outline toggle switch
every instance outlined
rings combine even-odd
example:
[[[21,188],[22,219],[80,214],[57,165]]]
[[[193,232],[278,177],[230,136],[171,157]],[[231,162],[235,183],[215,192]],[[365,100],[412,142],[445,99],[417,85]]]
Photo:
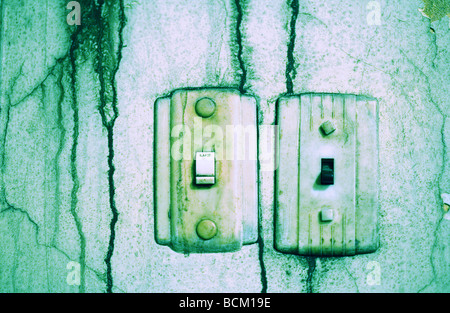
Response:
[[[214,152],[197,152],[195,160],[195,179],[197,185],[210,185],[215,183],[215,161]]]
[[[257,239],[258,224],[257,161],[257,146],[256,101],[254,97],[240,94],[238,90],[221,88],[190,89],[178,89],[166,97],[158,98],[155,104],[154,183],[155,239],[158,244],[165,245],[179,253],[208,253],[237,251],[244,245],[255,243]]]
[[[333,185],[334,183],[334,159],[322,159],[321,162],[321,184],[324,185]]]
[[[303,94],[298,96],[287,96],[279,99],[276,108],[276,120],[279,127],[277,157],[278,167],[275,174],[275,247],[278,251],[302,255],[327,256],[343,256],[374,252],[379,246],[378,229],[378,122],[377,99],[362,96],[339,94]]]

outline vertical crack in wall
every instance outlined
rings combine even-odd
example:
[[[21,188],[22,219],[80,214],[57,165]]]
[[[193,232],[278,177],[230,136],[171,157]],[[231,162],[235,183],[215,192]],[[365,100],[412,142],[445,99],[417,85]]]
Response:
[[[47,174],[49,169],[49,161],[47,157],[44,157],[43,164],[43,189],[42,191],[44,195],[42,207],[43,206],[44,215],[43,213],[44,224],[47,224],[48,220],[48,210],[46,209],[48,206],[48,199],[47,195],[49,194],[49,182]],[[41,110],[44,112],[40,112],[42,117],[45,121],[45,125],[49,125],[50,123],[48,115],[46,111],[48,102],[47,95],[48,92],[45,80],[40,86],[39,90],[40,102],[40,108],[37,110]],[[48,249],[44,249],[45,278],[47,285],[47,291],[45,292],[50,292],[49,267],[50,269],[49,254]],[[49,154],[49,150],[47,144],[42,144],[43,155],[48,156]],[[45,229],[43,234],[44,238],[44,242],[48,242],[49,234],[47,229]],[[44,134],[45,138],[49,138],[49,128],[44,126]]]
[[[2,127],[1,129],[0,146],[0,210],[10,207],[7,203],[5,181],[4,182],[6,163],[5,165],[6,155],[6,147],[7,135],[10,119],[10,111],[12,106],[11,101],[11,95],[13,92],[18,80],[23,74],[23,69],[24,63],[22,63],[17,75],[13,77],[8,91],[6,93],[2,98],[3,102],[0,107],[0,119]]]
[[[20,241],[20,229],[21,231],[20,223],[16,223],[14,229],[10,229],[11,235],[13,238],[14,244],[13,263],[11,269],[11,279],[12,291],[17,294],[16,280],[16,276],[17,270],[19,266],[20,250],[20,245],[19,247]]]
[[[115,228],[119,215],[115,202],[115,193],[114,174],[115,170],[114,161],[114,125],[118,115],[117,100],[116,77],[122,57],[123,41],[123,32],[126,22],[123,0],[119,0],[118,3],[108,3],[105,5],[104,1],[100,1],[94,10],[95,18],[98,24],[97,59],[96,71],[99,77],[100,88],[100,92],[99,96],[100,100],[99,112],[101,116],[102,122],[107,131],[108,161],[109,204],[112,215],[110,223],[110,236],[107,253],[104,260],[106,265],[107,292],[112,293],[113,283],[112,266],[111,261],[114,251],[115,238],[116,232]],[[117,34],[117,47],[112,44]],[[116,24],[119,26],[117,30],[112,27]],[[118,4],[118,10],[117,10],[116,4]]]
[[[29,213],[25,210],[15,207],[7,202],[6,203],[7,207],[0,211],[0,216],[6,214],[10,212],[16,212],[21,215],[20,219],[14,227],[13,231],[13,237],[15,246],[17,247],[20,241],[18,240],[20,224],[25,220],[32,225],[34,231],[35,245],[41,247],[54,250],[63,256],[68,260],[71,261],[72,259],[67,253],[59,248],[55,245],[51,244],[50,245],[39,243],[38,239],[40,231],[41,231],[39,226],[31,217]],[[13,266],[11,270],[12,282],[13,291],[16,291],[15,284],[15,272],[19,265],[18,259],[22,253],[20,253],[20,247],[14,249],[15,253],[14,254]],[[95,274],[97,278],[101,281],[105,281],[103,275],[96,270],[90,267],[86,266],[86,268]],[[28,245],[26,242],[25,246],[28,250]]]
[[[241,0],[235,0],[235,4],[237,13],[236,20],[236,32],[235,34],[237,46],[238,47],[237,56],[239,64],[240,71],[240,75],[239,90],[241,93],[245,93],[245,87],[247,76],[247,71],[244,64],[243,55],[243,50],[242,37],[241,28],[243,16],[243,9],[242,5]]]
[[[258,210],[259,214],[258,215],[259,224],[258,222],[258,236],[257,240],[258,248],[258,257],[260,268],[260,280],[262,288],[261,289],[261,293],[267,293],[268,284],[267,279],[267,274],[265,265],[264,260],[264,247],[265,247],[263,235],[262,219],[262,215],[261,210]]]
[[[78,198],[78,193],[80,186],[77,169],[77,153],[79,133],[79,111],[77,97],[77,67],[76,60],[77,56],[76,54],[79,47],[79,37],[81,33],[82,27],[78,26],[77,27],[76,31],[72,34],[69,55],[71,71],[70,70],[71,93],[72,98],[71,105],[73,113],[73,126],[72,143],[70,155],[70,170],[72,182],[70,212],[73,217],[80,241],[80,253],[79,257],[80,269],[80,280],[79,293],[85,293],[85,274],[86,264],[85,260],[86,256],[86,240],[82,228],[82,224],[77,212]]]
[[[257,240],[258,248],[258,256],[261,273],[260,275],[260,279],[262,287],[261,289],[261,293],[267,293],[268,284],[267,279],[267,274],[265,265],[264,260],[264,250],[265,246],[263,234],[264,233],[263,226],[262,210],[259,209],[260,203],[261,203],[260,199],[260,195],[258,195],[258,236]],[[257,183],[260,184],[260,162],[257,162],[257,176],[258,180]],[[263,123],[263,117],[258,114],[257,117],[257,126]],[[259,145],[257,145],[257,155],[259,155]]]
[[[42,244],[38,242],[39,226],[31,217],[29,213],[25,210],[17,208],[12,205],[8,202],[3,178],[5,174],[6,146],[8,129],[10,118],[10,113],[12,108],[22,103],[39,91],[41,92],[41,102],[46,103],[45,94],[46,92],[44,87],[49,77],[53,75],[57,78],[56,86],[60,91],[60,95],[58,101],[58,120],[57,124],[60,132],[59,139],[60,145],[55,157],[53,165],[57,178],[56,177],[55,197],[59,197],[59,175],[60,171],[58,161],[64,146],[65,130],[62,124],[62,104],[64,97],[64,90],[62,86],[62,79],[64,71],[64,63],[67,58],[67,55],[56,60],[55,64],[49,69],[43,79],[36,84],[32,89],[21,98],[12,103],[12,96],[16,86],[20,77],[24,75],[23,70],[25,60],[21,65],[17,75],[12,78],[10,86],[4,97],[5,101],[2,106],[2,115],[1,119],[4,120],[0,145],[0,170],[1,174],[0,193],[0,211],[2,214],[10,211],[18,212],[25,215],[27,220],[32,224],[35,230],[35,235],[36,245],[48,248],[55,249],[59,252],[64,253],[65,256],[70,259],[69,256],[56,247],[56,237],[58,225],[56,221],[52,240],[50,245]],[[13,290],[15,290],[15,269],[18,267],[17,252],[19,248],[15,248],[14,262],[12,278]],[[59,211],[60,201],[55,200]],[[18,245],[18,234],[15,238],[15,244]],[[46,285],[50,286],[49,280]],[[47,280],[49,278],[47,272]],[[57,76],[54,75],[57,71]]]
[[[86,250],[86,240],[83,234],[81,222],[76,210],[78,202],[77,194],[80,188],[80,184],[77,172],[77,151],[79,131],[79,113],[77,95],[77,65],[89,60],[94,62],[94,70],[98,80],[98,97],[99,101],[98,110],[101,118],[101,122],[107,134],[107,155],[108,205],[112,216],[110,222],[110,232],[106,256],[104,260],[106,267],[106,292],[112,292],[113,282],[111,261],[114,251],[114,246],[116,233],[115,229],[119,214],[115,202],[114,167],[114,125],[118,115],[117,102],[116,77],[122,57],[123,39],[123,32],[126,22],[124,4],[122,0],[110,1],[94,1],[85,0],[79,1],[82,11],[81,25],[77,26],[71,37],[72,43],[70,49],[72,108],[73,112],[73,140],[71,152],[71,171],[73,186],[71,197],[71,212],[74,218],[81,242],[80,263],[83,276],[80,291],[84,291],[85,285],[84,273],[86,268],[85,262]]]
[[[296,34],[296,23],[299,13],[299,0],[291,0],[290,6],[292,13],[290,23],[290,27],[289,40],[287,48],[287,59],[285,75],[286,79],[286,89],[288,94],[293,94],[294,90],[293,89],[293,80],[297,74],[295,64],[294,52],[295,48]]]
[[[240,80],[238,89],[242,94],[246,93],[245,86],[247,82],[247,76],[248,72],[244,62],[243,53],[242,26],[242,22],[244,17],[244,13],[247,2],[244,0],[235,0],[236,18],[235,37],[235,41],[237,46],[237,50],[236,52],[239,65]],[[262,226],[262,219],[261,210],[258,210],[258,236],[257,240],[258,248],[258,258],[260,270],[261,293],[267,293],[267,276],[266,269],[264,261],[264,249],[265,245],[264,242]],[[258,115],[257,118],[257,126],[262,121],[262,117]],[[258,164],[258,184],[259,182],[259,162]]]
[[[4,10],[4,1],[0,0],[0,122],[2,122],[2,114],[3,106],[2,102],[4,98],[3,91],[4,87],[3,86],[3,79],[2,81],[3,73],[3,42],[4,44],[3,37],[4,25],[5,21],[4,14],[3,8]],[[2,187],[1,183],[2,177],[0,172],[0,211],[2,207],[1,204],[2,200],[1,199]],[[1,127],[0,131],[2,131]]]
[[[285,75],[286,79],[286,90],[287,94],[294,94],[294,86],[293,81],[295,78],[297,73],[294,55],[295,48],[296,34],[296,24],[299,14],[299,0],[291,0],[290,3],[291,12],[291,17],[289,25],[289,41],[287,47],[287,59]],[[308,265],[307,275],[306,282],[306,293],[314,293],[313,284],[313,277],[316,267],[316,257],[306,257]]]
[[[12,78],[7,92],[2,97],[2,106],[0,106],[1,131],[0,136],[0,212],[15,210],[27,215],[28,219],[36,227],[36,242],[39,228],[26,211],[15,208],[8,203],[4,184],[5,162],[5,148],[11,108],[22,102],[41,89],[47,78],[53,74],[56,78],[56,86],[60,91],[57,112],[57,121],[59,145],[52,165],[55,171],[56,179],[55,191],[59,198],[59,185],[60,173],[59,162],[65,143],[65,137],[66,131],[63,124],[63,115],[62,106],[65,95],[62,80],[66,70],[70,80],[71,107],[73,114],[72,145],[70,151],[70,173],[73,184],[70,197],[70,212],[73,217],[79,237],[80,247],[79,261],[80,265],[80,281],[79,292],[85,292],[86,252],[86,241],[82,226],[82,222],[77,211],[80,183],[77,170],[77,155],[79,132],[79,106],[77,92],[79,88],[77,80],[78,65],[93,56],[97,62],[96,73],[101,68],[102,73],[99,77],[101,87],[99,112],[102,118],[102,123],[108,131],[108,174],[110,207],[113,216],[111,220],[111,234],[105,261],[107,268],[106,282],[108,291],[112,291],[111,259],[114,249],[115,227],[118,217],[118,213],[114,201],[114,167],[113,132],[114,122],[118,115],[117,108],[117,93],[115,83],[115,78],[122,56],[123,41],[122,34],[125,23],[124,5],[122,0],[107,4],[109,9],[118,16],[118,45],[116,53],[110,36],[105,36],[104,31],[114,32],[110,26],[117,24],[112,13],[110,20],[103,19],[102,13],[103,3],[96,5],[89,1],[80,1],[83,12],[82,24],[76,27],[70,36],[71,40],[68,54],[57,61],[41,82],[22,98],[12,104],[12,96],[16,83],[23,74],[22,65],[18,74]],[[61,251],[55,245],[58,226],[55,224],[51,245],[36,244]],[[92,20],[93,5],[97,10],[96,21]],[[102,25],[100,33],[95,26]],[[96,48],[95,42],[101,42],[100,46]],[[60,204],[61,200],[56,199],[56,205]],[[3,2],[1,2],[1,12],[3,12]],[[53,73],[58,67],[58,74]],[[3,37],[3,30],[0,28],[0,32]],[[108,45],[105,50],[103,45]]]
[[[353,283],[356,291],[356,293],[360,293],[359,287],[357,283],[357,280],[347,267],[343,263],[342,265],[345,271],[348,275]]]
[[[20,229],[21,231],[20,225],[22,222],[24,215],[32,225],[35,231],[35,240],[36,245],[40,245],[38,242],[38,236],[39,228],[38,224],[34,221],[32,219],[27,211],[14,207],[7,202],[6,201],[7,208],[0,211],[0,214],[4,214],[10,212],[8,211],[17,212],[23,215],[11,231],[14,242],[14,248],[13,265],[11,269],[11,280],[12,288],[13,292],[17,292],[15,279],[17,270],[19,266],[19,259],[21,255],[19,244],[20,244]]]
[[[445,139],[445,132],[446,116],[443,112],[434,101],[430,97],[430,101],[435,105],[438,111],[441,115],[443,120],[442,125],[440,131],[441,135],[442,147],[443,150],[442,155],[442,162],[441,169],[439,173],[437,184],[438,193],[438,197],[441,204],[441,209],[443,206],[443,202],[441,198],[441,183],[445,173],[445,169],[447,157],[447,147]],[[431,249],[429,260],[431,268],[432,273],[432,277],[430,281],[424,286],[418,290],[418,294],[423,291],[430,286],[436,280],[437,276],[436,268],[434,262],[434,258],[435,251],[438,245],[438,231],[444,218],[443,211],[441,216],[437,222],[435,228],[433,232],[433,237],[434,239],[432,244]],[[426,77],[427,83],[429,84],[427,75]],[[430,95],[431,97],[431,87],[430,89]]]
[[[437,187],[436,198],[437,198],[437,202],[441,204],[441,209],[443,206],[443,202],[441,197],[442,191],[441,187],[445,172],[445,168],[447,163],[447,145],[445,139],[445,128],[447,116],[437,103],[433,98],[431,86],[428,75],[424,73],[422,69],[417,66],[406,54],[402,49],[400,52],[409,64],[417,71],[424,79],[425,83],[427,87],[427,95],[431,103],[442,118],[442,122],[440,130],[442,149],[442,164],[440,170],[438,174],[438,178],[436,183]],[[443,220],[444,216],[443,212],[441,210],[441,216],[438,220],[435,228],[433,232],[434,241],[431,247],[430,260],[430,264],[432,273],[432,277],[430,281],[423,287],[417,292],[421,292],[427,288],[436,280],[437,276],[436,269],[434,263],[434,254],[438,244],[438,238],[437,234]],[[434,69],[434,60],[432,65]]]
[[[306,282],[306,292],[308,293],[312,293],[314,292],[313,287],[313,277],[316,267],[316,257],[306,257],[306,258],[308,265],[307,275]]]
[[[65,142],[66,130],[63,123],[63,110],[62,108],[65,96],[64,86],[62,82],[64,75],[64,64],[60,64],[67,58],[65,57],[56,61],[59,65],[58,75],[56,77],[56,87],[59,91],[59,96],[57,102],[56,118],[57,134],[58,146],[53,162],[53,167],[55,175],[54,205],[55,215],[54,223],[53,236],[51,242],[52,246],[56,246],[58,231],[59,233],[59,218],[61,205],[60,186],[61,174],[61,170],[59,164],[61,155],[65,146],[66,140]]]

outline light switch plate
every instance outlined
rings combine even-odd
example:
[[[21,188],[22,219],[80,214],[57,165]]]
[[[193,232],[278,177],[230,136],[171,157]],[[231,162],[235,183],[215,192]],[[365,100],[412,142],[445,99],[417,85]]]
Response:
[[[342,94],[303,94],[298,96],[290,96],[279,98],[277,105],[277,122],[279,129],[277,144],[277,164],[275,189],[276,205],[275,238],[275,248],[282,252],[303,255],[328,256],[340,256],[374,252],[379,246],[378,230],[378,107],[376,99],[361,96]],[[321,159],[334,159],[334,181],[330,184],[322,184],[321,179]]]
[[[237,90],[214,88],[204,89],[183,89],[174,91],[170,96],[157,99],[155,106],[155,155],[154,179],[155,237],[158,244],[170,246],[175,251],[185,253],[229,252],[238,250],[244,245],[256,242],[258,227],[257,156],[256,100],[252,96],[241,95]],[[204,185],[196,183],[196,173],[195,160],[196,152],[214,152],[215,166],[213,179]],[[210,173],[212,168],[210,163],[204,163]]]

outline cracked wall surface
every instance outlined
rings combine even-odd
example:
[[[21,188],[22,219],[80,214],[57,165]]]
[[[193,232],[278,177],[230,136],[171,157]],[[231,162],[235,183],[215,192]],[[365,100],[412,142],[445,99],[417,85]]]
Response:
[[[380,23],[369,23],[370,1],[232,0],[79,1],[82,11],[80,26],[67,25],[67,1],[48,0],[42,2],[3,0],[0,4],[0,292],[424,292],[450,292],[450,220],[445,218],[442,194],[450,194],[450,18],[430,19],[418,10],[424,7],[423,1],[376,1],[380,7]],[[279,253],[274,248],[274,172],[263,170],[259,172],[260,231],[257,243],[233,253],[183,255],[156,244],[154,234],[153,195],[153,107],[156,99],[179,87],[232,87],[258,98],[258,122],[261,126],[275,124],[275,103],[280,95],[308,92],[349,93],[376,97],[379,101],[380,175],[380,248],[376,253],[351,257],[305,257]],[[376,270],[380,279],[373,279]]]

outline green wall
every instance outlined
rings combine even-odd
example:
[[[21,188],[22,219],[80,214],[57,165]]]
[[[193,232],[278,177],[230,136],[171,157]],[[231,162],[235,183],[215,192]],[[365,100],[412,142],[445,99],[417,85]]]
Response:
[[[423,1],[372,1],[196,0],[111,1],[103,5],[81,0],[81,26],[67,24],[67,1],[3,0],[1,4],[0,70],[0,292],[392,292],[450,292],[450,218],[444,209],[442,194],[450,194],[450,32],[449,17],[433,14],[433,22],[418,10],[424,7]],[[376,253],[351,257],[327,258],[304,257],[279,253],[273,247],[274,193],[272,171],[260,171],[260,240],[236,253],[182,255],[156,243],[154,237],[153,195],[153,108],[155,100],[178,88],[205,86],[233,87],[258,97],[259,124],[273,125],[277,97],[285,93],[324,92],[363,94],[379,99],[380,177],[380,248]]]

